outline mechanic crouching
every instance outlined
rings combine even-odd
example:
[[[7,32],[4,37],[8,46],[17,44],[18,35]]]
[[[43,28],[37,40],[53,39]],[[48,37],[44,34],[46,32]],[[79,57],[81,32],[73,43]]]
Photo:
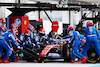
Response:
[[[27,29],[22,33],[24,34],[21,34],[19,38],[23,45],[22,45],[24,48],[27,47],[31,49],[33,49],[34,45],[34,40],[35,42],[34,37],[34,27],[31,25],[29,25]]]
[[[6,49],[6,52],[3,58],[1,59],[0,57],[0,62],[3,63],[10,63],[8,60],[11,53],[10,54],[11,50],[9,44],[8,45],[7,41],[10,40],[15,44],[18,49],[20,49],[21,48],[19,43],[17,43],[14,36],[15,36],[15,34],[14,29],[10,29],[12,30],[8,30],[0,36],[0,47],[2,47],[5,51]],[[2,29],[4,29],[3,27]]]
[[[30,32],[27,28],[20,36],[19,38],[22,44],[20,45],[24,47],[22,48],[27,48],[25,47],[32,49],[32,45],[30,39]]]
[[[73,27],[69,26],[67,29],[68,35],[69,33],[70,38],[69,45],[70,43],[72,47],[73,46],[72,51],[71,59],[71,63],[74,63],[75,57],[76,56],[80,58],[81,60],[82,58],[82,62],[80,63],[84,63],[86,61],[87,57],[83,55],[79,52],[78,53],[79,47],[79,46],[84,44],[85,42],[84,36],[80,34],[78,33],[80,32],[76,32]],[[74,44],[73,42],[74,40]],[[73,44],[73,45],[72,45],[72,44]]]

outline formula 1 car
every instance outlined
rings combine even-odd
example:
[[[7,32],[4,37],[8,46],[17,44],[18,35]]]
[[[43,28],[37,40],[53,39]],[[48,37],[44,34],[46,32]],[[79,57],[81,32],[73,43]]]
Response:
[[[22,53],[24,53],[24,55],[23,59],[29,62],[34,62],[34,60],[38,60],[39,59],[38,63],[39,62],[46,62],[44,60],[48,59],[52,60],[50,59],[64,59],[65,62],[70,62],[71,60],[71,46],[70,48],[68,42],[64,43],[61,39],[54,39],[52,40],[51,40],[50,44],[49,44],[42,48],[42,50],[40,49],[39,53],[37,50],[37,52],[28,48],[24,48],[26,49],[22,50]],[[95,63],[99,61],[99,59],[98,55],[95,50],[93,46],[90,46],[92,47],[88,50],[87,55],[88,59],[87,57],[87,63]],[[53,53],[58,54],[57,56],[53,55],[55,54]],[[68,41],[69,41],[69,40],[67,37]]]
[[[51,41],[53,42],[48,45],[41,51],[40,56],[41,58],[46,59],[64,59],[64,61],[70,62],[71,60],[70,52],[70,48],[68,48],[68,43],[64,43],[62,40],[58,39],[54,39]],[[51,53],[56,53],[60,55],[57,56],[52,55],[54,54],[49,55]]]
[[[71,53],[70,55],[70,50],[68,46],[68,45],[67,41],[65,44],[62,40],[58,39],[54,39],[49,42],[51,43],[47,45],[43,48],[42,49],[44,50],[39,49],[42,51],[40,52],[37,51],[37,52],[28,48],[26,48],[20,51],[23,53],[24,53],[24,55],[23,59],[29,62],[33,62],[35,60],[41,59],[37,62],[41,62],[47,59],[64,59],[64,61],[70,62],[71,60],[71,55],[70,57]],[[58,56],[54,56],[53,54],[55,53],[59,55]],[[50,53],[54,53],[52,54],[50,56]]]

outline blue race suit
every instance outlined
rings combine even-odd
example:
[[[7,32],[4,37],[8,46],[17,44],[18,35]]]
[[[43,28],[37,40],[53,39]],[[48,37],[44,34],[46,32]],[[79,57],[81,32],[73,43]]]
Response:
[[[93,45],[99,56],[100,58],[100,48],[98,38],[98,32],[96,28],[92,26],[87,27],[84,31],[84,34],[86,38],[86,43],[84,47],[84,52],[82,53],[86,56],[87,56],[87,52],[91,46],[91,43]]]
[[[72,50],[71,61],[74,61],[75,57],[76,56],[82,59],[84,58],[84,55],[83,55],[79,52],[78,51],[80,45],[83,45],[81,43],[83,42],[80,40],[84,39],[84,36],[73,30],[70,30],[69,32],[71,44],[72,44],[73,39],[75,39],[74,44]]]
[[[14,44],[12,46],[12,44],[11,40],[7,40],[8,45],[10,46],[11,51],[10,55],[13,57],[9,60],[12,61],[17,59],[17,58],[15,53],[13,52],[15,52],[13,47],[16,47],[14,46],[18,47]],[[17,39],[17,36],[15,34],[15,39]]]
[[[24,43],[22,44],[29,45],[31,45],[30,49],[31,48],[33,47],[32,43],[35,41],[32,40],[34,40],[33,36],[33,32],[30,31],[30,36],[26,37],[27,35],[24,34],[26,33],[21,34],[19,38],[20,41]],[[23,45],[22,45],[24,49],[26,47]]]
[[[34,47],[39,48],[41,47],[37,44],[42,43],[43,43],[44,47],[46,45],[45,43],[47,39],[47,41],[50,40],[50,37],[46,36],[48,35],[45,35],[41,37],[40,37],[37,33],[34,37],[36,44],[36,46]]]
[[[98,39],[100,39],[100,31],[98,31]]]
[[[6,50],[6,52],[5,56],[1,59],[5,60],[9,58],[10,54],[10,47],[6,41],[9,40],[11,40],[16,46],[17,48],[19,45],[15,40],[14,36],[13,35],[10,31],[7,31],[3,34],[2,35],[0,38],[0,46]]]
[[[2,53],[3,51],[2,47],[0,47],[0,57],[2,57]],[[0,37],[2,35],[3,31],[1,29],[0,32]]]

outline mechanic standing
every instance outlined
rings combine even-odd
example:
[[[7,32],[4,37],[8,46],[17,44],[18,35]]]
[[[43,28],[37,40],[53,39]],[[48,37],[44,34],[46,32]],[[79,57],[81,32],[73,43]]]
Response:
[[[72,51],[71,59],[71,63],[74,63],[75,56],[76,56],[82,59],[82,63],[84,63],[86,61],[87,57],[83,55],[79,52],[78,53],[79,46],[84,44],[85,43],[84,36],[75,31],[73,27],[69,26],[67,29],[68,35],[69,33],[70,38],[69,45],[70,43],[72,47],[73,46]],[[74,40],[74,44],[73,42]],[[73,45],[72,45],[72,44],[73,44]]]
[[[84,52],[82,53],[86,56],[87,56],[87,52],[91,46],[92,43],[92,47],[93,45],[95,49],[99,56],[100,58],[100,48],[98,38],[98,30],[95,28],[93,23],[89,21],[88,21],[86,25],[88,27],[84,30],[84,34],[86,38],[86,43],[84,47]]]

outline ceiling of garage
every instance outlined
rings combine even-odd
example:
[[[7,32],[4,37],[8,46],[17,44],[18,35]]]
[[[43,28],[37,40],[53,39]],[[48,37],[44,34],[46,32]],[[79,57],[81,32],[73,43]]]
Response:
[[[28,1],[32,1],[39,2],[37,1],[42,2],[46,2],[49,3],[47,2],[51,3],[55,3],[56,4],[60,1],[58,0],[30,0]]]
[[[57,3],[60,1],[58,0],[28,0],[30,1],[34,1],[38,2],[38,1],[42,2],[46,2]],[[91,3],[100,4],[100,0],[76,0],[79,1],[90,2]]]
[[[79,1],[84,1],[93,3],[100,4],[100,0],[81,0]]]

